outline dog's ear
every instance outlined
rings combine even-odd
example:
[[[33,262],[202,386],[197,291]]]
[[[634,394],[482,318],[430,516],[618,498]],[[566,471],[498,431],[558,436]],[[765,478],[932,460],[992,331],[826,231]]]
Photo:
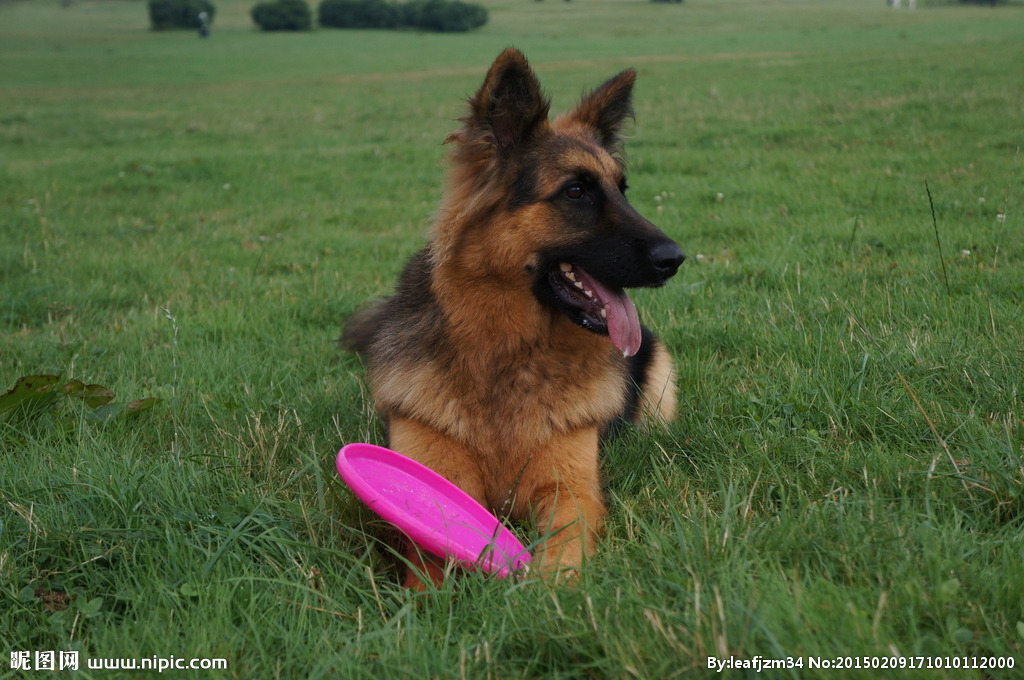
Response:
[[[466,125],[463,129],[451,135],[448,141],[462,142],[477,141],[490,142],[501,154],[523,146],[536,131],[547,122],[549,102],[542,93],[539,83],[523,54],[511,47],[501,53],[491,67],[482,86],[469,101],[469,113],[460,119]]]
[[[570,118],[593,129],[604,147],[612,151],[618,151],[621,141],[620,132],[625,119],[633,117],[632,93],[636,78],[636,70],[628,69],[618,74],[584,97],[576,108],[568,114]]]

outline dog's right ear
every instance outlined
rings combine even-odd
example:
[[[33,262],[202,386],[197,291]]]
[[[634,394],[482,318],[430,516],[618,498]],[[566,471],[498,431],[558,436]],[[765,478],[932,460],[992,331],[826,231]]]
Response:
[[[461,143],[482,142],[491,145],[500,156],[524,146],[531,137],[548,122],[549,101],[544,96],[537,79],[523,54],[513,48],[508,48],[499,55],[491,67],[482,86],[469,101],[469,113],[460,119],[464,124],[464,128],[452,134],[447,140]]]

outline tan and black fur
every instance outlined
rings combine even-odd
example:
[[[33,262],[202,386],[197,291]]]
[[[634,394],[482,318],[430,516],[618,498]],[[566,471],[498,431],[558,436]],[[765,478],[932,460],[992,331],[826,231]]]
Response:
[[[548,102],[523,54],[508,48],[495,61],[452,136],[451,168],[446,194],[427,245],[405,267],[394,294],[347,321],[342,344],[365,355],[375,406],[387,422],[389,446],[437,471],[501,516],[530,520],[548,537],[532,563],[544,573],[576,569],[593,550],[605,516],[598,462],[598,441],[623,423],[650,417],[671,419],[677,402],[672,361],[664,346],[638,322],[623,288],[661,286],[685,259],[679,246],[634,210],[626,200],[619,128],[630,115],[635,71],[623,71],[586,96],[569,112],[549,122]],[[409,585],[418,585],[418,577],[410,571]]]

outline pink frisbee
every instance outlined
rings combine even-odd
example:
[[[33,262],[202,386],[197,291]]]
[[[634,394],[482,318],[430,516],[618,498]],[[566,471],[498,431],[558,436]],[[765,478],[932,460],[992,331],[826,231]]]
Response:
[[[453,559],[466,566],[482,568],[485,572],[503,577],[523,568],[530,562],[531,555],[515,536],[492,514],[462,490],[424,465],[389,449],[365,443],[353,443],[345,446],[337,453],[336,464],[338,472],[354,493],[376,513],[403,531],[419,546],[436,555]]]

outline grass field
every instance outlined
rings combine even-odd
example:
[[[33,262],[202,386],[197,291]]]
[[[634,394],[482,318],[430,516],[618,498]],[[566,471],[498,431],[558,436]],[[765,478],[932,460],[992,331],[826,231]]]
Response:
[[[1024,8],[918,4],[916,11],[890,10],[882,0],[693,0],[668,6],[633,0],[487,1],[491,23],[470,35],[321,31],[300,35],[260,34],[248,19],[249,2],[221,0],[211,38],[148,31],[145,2],[124,0],[0,2],[0,394],[26,375],[59,375],[59,385],[99,384],[117,396],[105,406],[69,395],[0,412],[0,678],[50,676],[10,669],[7,651],[78,650],[81,678],[152,676],[87,668],[97,659],[224,658],[229,668],[194,676],[246,678],[659,678],[711,676],[707,657],[790,658],[804,666],[768,672],[767,677],[875,677],[871,671],[809,668],[813,659],[885,657],[926,668],[882,673],[887,678],[1024,678],[1024,461]],[[419,248],[440,195],[446,135],[498,50],[513,43],[528,54],[558,109],[624,66],[638,68],[637,119],[628,144],[632,203],[681,243],[690,258],[666,289],[635,294],[642,316],[664,338],[678,361],[680,416],[667,431],[631,431],[604,449],[610,525],[601,551],[573,588],[463,576],[422,597],[401,590],[373,523],[333,472],[333,454],[345,441],[383,441],[358,361],[334,346],[342,318],[390,288],[406,257]],[[945,668],[987,664],[988,657],[1013,658],[1014,670]]]

